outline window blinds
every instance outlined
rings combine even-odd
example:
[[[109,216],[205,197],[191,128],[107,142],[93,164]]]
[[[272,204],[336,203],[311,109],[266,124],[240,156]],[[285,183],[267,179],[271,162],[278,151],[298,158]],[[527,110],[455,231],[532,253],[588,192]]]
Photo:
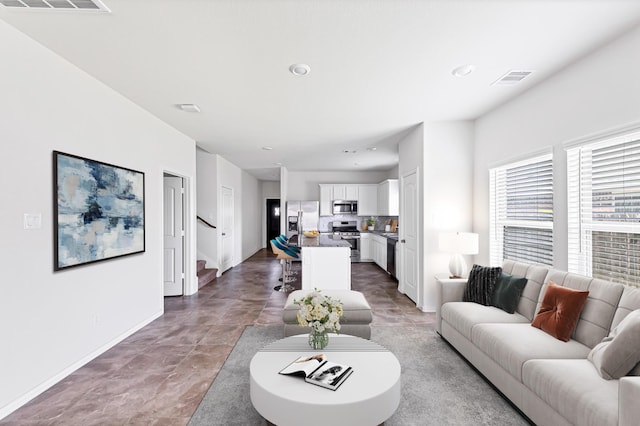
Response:
[[[568,182],[568,193],[569,271],[636,286],[640,284],[640,131],[567,150]]]
[[[505,259],[552,265],[553,261],[553,174],[551,153],[490,170],[490,229],[491,237],[490,246],[491,265],[499,265]]]

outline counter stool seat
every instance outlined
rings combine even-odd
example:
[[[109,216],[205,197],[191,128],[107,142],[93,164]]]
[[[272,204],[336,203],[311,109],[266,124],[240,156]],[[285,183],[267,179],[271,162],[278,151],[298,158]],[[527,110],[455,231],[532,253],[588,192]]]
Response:
[[[343,305],[343,316],[340,321],[341,327],[340,334],[351,335],[367,339],[371,338],[371,330],[370,325],[372,321],[372,317],[371,308],[363,294],[357,291],[342,289],[325,289],[320,292],[322,294],[341,301]],[[297,320],[297,314],[299,307],[294,300],[302,300],[311,290],[296,290],[289,294],[283,310],[284,332],[284,337],[300,334],[305,334],[309,332],[309,328],[299,326]]]

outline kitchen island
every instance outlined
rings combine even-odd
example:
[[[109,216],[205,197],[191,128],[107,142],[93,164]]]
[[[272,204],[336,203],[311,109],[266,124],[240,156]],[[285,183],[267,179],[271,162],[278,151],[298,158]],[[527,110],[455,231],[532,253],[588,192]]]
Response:
[[[350,259],[351,251],[350,244],[339,236],[322,234],[312,238],[303,236],[300,246],[301,248],[301,285],[302,289],[351,289],[351,263]]]

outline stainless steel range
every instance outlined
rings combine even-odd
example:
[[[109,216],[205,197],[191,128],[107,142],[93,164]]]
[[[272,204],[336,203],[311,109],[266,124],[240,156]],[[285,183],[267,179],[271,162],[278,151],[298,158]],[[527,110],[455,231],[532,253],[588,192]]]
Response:
[[[350,244],[351,248],[351,261],[357,261],[360,257],[360,233],[357,228],[357,221],[333,221],[331,224],[331,228],[334,236],[337,235]]]

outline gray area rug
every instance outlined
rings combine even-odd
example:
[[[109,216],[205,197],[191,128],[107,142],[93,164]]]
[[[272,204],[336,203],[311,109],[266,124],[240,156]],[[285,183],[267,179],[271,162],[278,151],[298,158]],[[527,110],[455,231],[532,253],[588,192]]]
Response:
[[[459,355],[430,328],[420,326],[410,327],[385,327],[372,327],[372,340],[392,351],[400,361],[401,367],[402,396],[400,406],[394,415],[385,422],[385,426],[438,425],[529,425],[527,421],[468,365]],[[190,421],[189,426],[210,425],[265,425],[266,421],[253,408],[249,395],[249,364],[254,354],[265,345],[283,337],[282,326],[249,326],[245,330]]]

